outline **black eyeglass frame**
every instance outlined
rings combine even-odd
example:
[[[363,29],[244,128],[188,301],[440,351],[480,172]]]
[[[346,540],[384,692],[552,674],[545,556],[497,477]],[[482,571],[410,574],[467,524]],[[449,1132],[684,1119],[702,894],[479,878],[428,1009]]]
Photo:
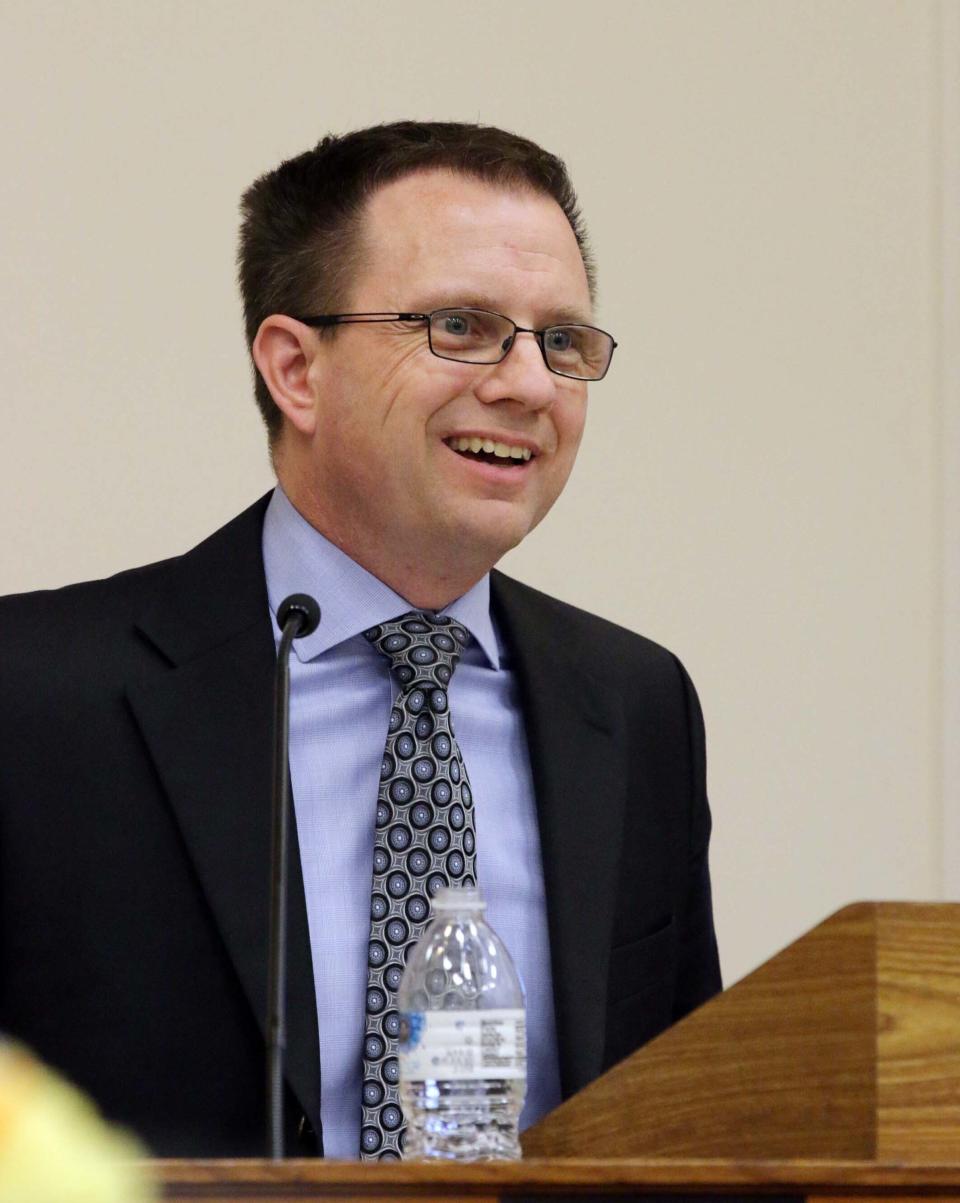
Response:
[[[303,316],[293,318],[311,327],[326,328],[342,324],[372,324],[398,321],[427,322],[428,348],[436,357],[452,362],[492,365],[503,361],[514,345],[517,333],[532,333],[537,340],[545,365],[550,372],[562,377],[587,382],[595,382],[603,379],[608,371],[618,344],[611,334],[597,327],[575,322],[557,323],[539,330],[521,327],[505,315],[492,311],[469,306],[455,307],[446,306],[427,313],[349,313]],[[440,353],[434,349],[432,337],[432,318],[441,313],[480,313],[501,319],[513,326],[513,335],[503,341],[508,345],[502,348],[503,353],[495,360],[467,360]],[[572,328],[593,330],[609,339],[611,344],[609,356],[602,375],[594,377],[585,377],[559,371],[548,362],[544,339],[545,335],[552,330]]]

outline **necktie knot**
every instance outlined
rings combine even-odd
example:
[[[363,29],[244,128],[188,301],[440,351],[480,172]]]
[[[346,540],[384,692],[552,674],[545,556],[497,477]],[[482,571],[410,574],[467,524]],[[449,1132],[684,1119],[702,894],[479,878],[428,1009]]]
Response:
[[[446,689],[463,651],[471,639],[469,632],[452,618],[411,611],[397,618],[378,625],[364,632],[365,638],[377,648],[389,661],[392,674],[404,692],[416,685]]]

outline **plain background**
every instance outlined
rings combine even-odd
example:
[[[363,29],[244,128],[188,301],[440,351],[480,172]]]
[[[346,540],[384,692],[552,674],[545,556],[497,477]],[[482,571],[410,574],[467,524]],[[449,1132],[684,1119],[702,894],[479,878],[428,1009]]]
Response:
[[[956,675],[957,394],[956,259],[958,10],[955,0],[771,0],[390,2],[169,0],[165,3],[4,3],[0,353],[5,373],[0,480],[2,593],[95,577],[186,550],[272,485],[263,432],[254,406],[233,277],[238,196],[254,177],[332,132],[399,117],[478,120],[518,130],[564,156],[578,186],[600,265],[600,321],[621,343],[610,377],[593,389],[587,435],[575,475],[552,515],[503,566],[533,584],[651,636],[679,653],[698,685],[706,715],[715,834],[713,868],[718,929],[728,984],[842,904],[858,898],[940,898],[957,889]]]

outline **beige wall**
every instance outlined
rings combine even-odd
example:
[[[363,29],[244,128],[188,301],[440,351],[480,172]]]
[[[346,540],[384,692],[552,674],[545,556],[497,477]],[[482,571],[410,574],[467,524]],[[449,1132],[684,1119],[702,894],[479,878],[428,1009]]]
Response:
[[[333,130],[399,117],[478,119],[519,129],[564,155],[578,181],[601,265],[601,320],[622,342],[611,377],[593,391],[587,442],[570,488],[542,529],[506,561],[516,575],[660,640],[680,653],[698,684],[707,718],[715,833],[714,890],[727,979],[732,980],[834,908],[852,899],[940,896],[942,809],[943,483],[943,26],[956,29],[954,0],[680,0],[673,2],[327,2],[13,3],[3,4],[3,122],[2,347],[5,380],[0,591],[24,590],[103,574],[185,549],[272,483],[252,400],[232,279],[237,197],[253,176]]]

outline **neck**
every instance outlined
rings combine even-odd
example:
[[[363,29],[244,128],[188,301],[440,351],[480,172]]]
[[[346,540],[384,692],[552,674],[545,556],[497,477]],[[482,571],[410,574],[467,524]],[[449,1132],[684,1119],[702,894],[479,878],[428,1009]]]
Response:
[[[439,562],[436,550],[424,550],[423,554],[414,553],[408,557],[385,555],[381,547],[359,540],[344,541],[318,527],[316,527],[348,556],[416,608],[440,611],[470,590],[490,568],[486,565],[474,568],[446,563],[442,572],[424,572],[424,564]]]
[[[493,562],[482,556],[467,557],[462,548],[413,547],[408,544],[403,548],[387,547],[367,530],[348,521],[329,521],[318,506],[312,505],[310,495],[292,490],[282,478],[280,482],[288,499],[301,516],[322,535],[363,568],[381,581],[415,608],[440,611],[470,590],[493,566]],[[425,569],[427,565],[437,565],[434,570]]]

